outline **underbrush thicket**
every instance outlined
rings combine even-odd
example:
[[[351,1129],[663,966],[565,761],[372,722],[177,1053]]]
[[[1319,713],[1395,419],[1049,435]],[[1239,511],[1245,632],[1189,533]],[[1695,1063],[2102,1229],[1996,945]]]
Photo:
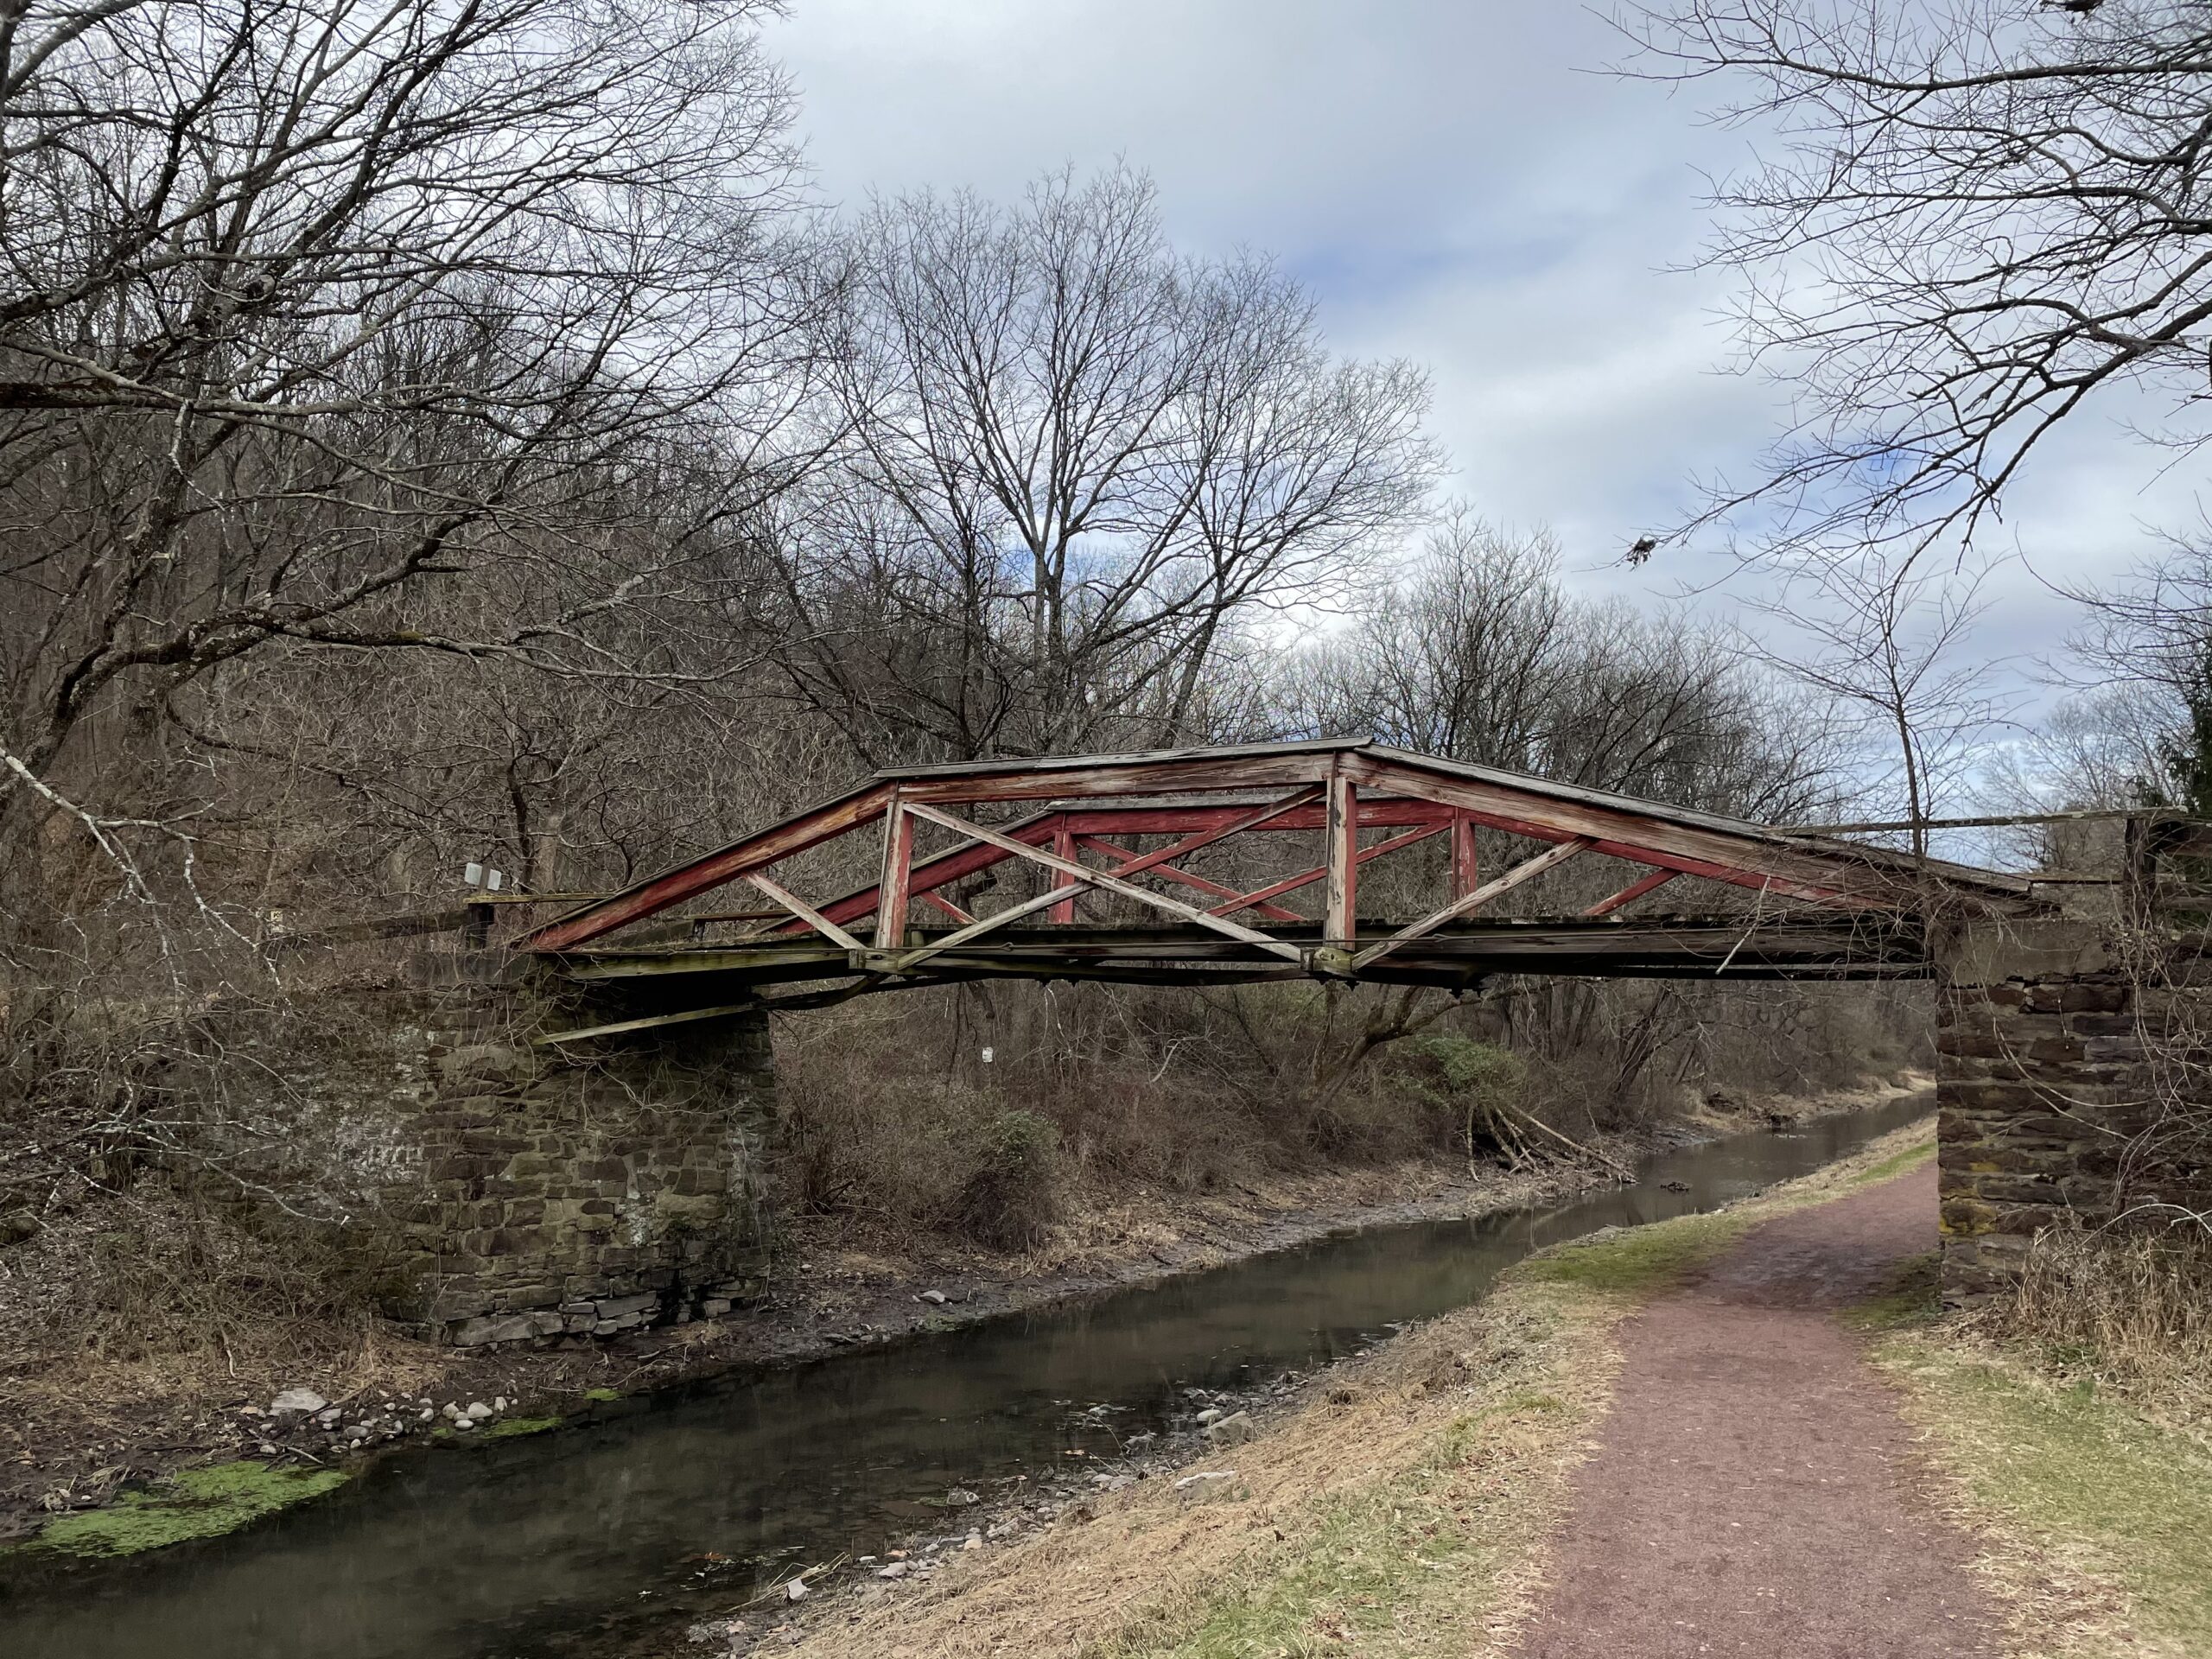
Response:
[[[1433,1158],[1498,1166],[1573,1157],[1575,1149],[1712,1103],[1727,1109],[1782,1092],[1811,1092],[1887,1077],[1925,1060],[1913,1005],[1878,987],[1717,988],[1696,996],[1641,985],[1536,987],[1531,995],[1416,1001],[1401,1040],[1370,1041],[1378,1021],[1399,1018],[1396,997],[1292,983],[1206,993],[1095,987],[944,988],[784,1020],[777,1029],[779,1110],[776,1200],[785,1211],[910,1233],[917,1228],[1006,1249],[1034,1244],[1071,1198],[1141,1188],[1172,1194],[1206,1193],[1283,1174]]]

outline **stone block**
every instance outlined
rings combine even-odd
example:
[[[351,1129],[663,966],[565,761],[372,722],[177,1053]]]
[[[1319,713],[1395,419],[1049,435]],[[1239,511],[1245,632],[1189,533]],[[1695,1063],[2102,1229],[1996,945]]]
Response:
[[[561,1333],[564,1324],[560,1315],[549,1310],[487,1316],[463,1320],[451,1326],[451,1342],[457,1346],[474,1346],[492,1343],[521,1340]]]

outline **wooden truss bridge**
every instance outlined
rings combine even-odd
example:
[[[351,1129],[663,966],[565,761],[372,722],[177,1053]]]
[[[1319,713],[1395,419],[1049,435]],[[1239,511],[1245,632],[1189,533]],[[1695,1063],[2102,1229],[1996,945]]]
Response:
[[[767,988],[817,983],[787,1003],[985,976],[1213,985],[1304,976],[1464,988],[1497,973],[1791,979],[1923,976],[1929,969],[1924,925],[1936,899],[1987,915],[2041,910],[2029,880],[1344,739],[1184,751],[999,761],[903,769],[537,927],[516,942],[582,982],[682,994],[693,1018],[758,1004]],[[760,909],[713,911],[697,902],[735,887]],[[1699,907],[1662,912],[1650,900],[1671,883]]]

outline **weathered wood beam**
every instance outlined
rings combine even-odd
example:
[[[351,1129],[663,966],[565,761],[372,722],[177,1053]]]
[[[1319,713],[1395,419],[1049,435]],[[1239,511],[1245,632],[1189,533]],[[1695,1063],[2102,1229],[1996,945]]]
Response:
[[[1076,838],[1063,822],[1053,832],[1051,849],[1056,856],[1071,862],[1077,861]],[[1072,895],[1051,908],[1050,918],[1053,923],[1071,925],[1076,919],[1076,900]],[[1135,858],[1135,854],[1123,854],[1122,858]]]
[[[1147,856],[1120,874],[1103,872],[1051,855],[919,803],[908,802],[906,810],[917,816],[985,841],[1069,878],[1079,891],[1085,886],[1103,888],[1294,960],[1301,959],[1298,947],[1283,944],[1265,934],[1220,918],[1122,879],[1122,874],[1168,861],[1207,842],[1236,832],[1233,828],[1192,838]],[[1014,918],[1059,901],[1065,894],[1058,888],[980,921],[938,944],[902,954],[892,970],[905,972],[912,963]],[[1255,821],[1278,809],[1256,809]],[[1298,800],[1294,796],[1281,810]]]
[[[961,925],[973,922],[976,918],[971,913],[932,891],[923,891],[915,896],[927,903]]]
[[[1585,918],[1596,918],[1609,915],[1683,874],[1681,871],[1670,868],[1661,868],[1651,871],[1611,895],[1597,902],[1580,913]]]
[[[860,939],[827,918],[801,899],[766,876],[755,872],[744,878],[752,886],[817,931],[849,950],[857,950],[864,948]]]
[[[1332,769],[1327,782],[1327,817],[1325,852],[1328,872],[1325,880],[1324,910],[1324,944],[1339,950],[1349,950],[1357,931],[1357,787],[1339,765]]]
[[[1006,861],[1009,855],[995,847],[969,838],[952,847],[912,861],[908,880],[910,900]],[[830,919],[842,923],[855,920],[875,912],[880,890],[880,881],[849,892],[820,907]],[[1050,837],[1059,815],[1046,811],[1030,815],[1004,827],[1002,832],[1021,840],[1040,842]]]
[[[637,1018],[540,1035],[531,1039],[534,1046],[545,1046],[587,1040],[621,1033],[728,1017],[754,1011],[761,1006],[756,999],[741,1002]]]
[[[881,869],[877,889],[875,944],[879,950],[893,949],[903,942],[907,919],[913,848],[913,820],[902,809],[901,793],[894,787],[888,798],[884,817]],[[821,925],[831,925],[825,918]]]
[[[1166,863],[1153,867],[1153,874],[1215,896],[1244,901],[1248,896],[1233,887]],[[1141,856],[1136,852],[1098,836],[1076,836],[1084,845],[1122,861],[1132,861]],[[1261,901],[1250,901],[1250,906],[1277,920],[1296,923],[1307,919],[1294,912]],[[1213,906],[1212,914],[1229,913],[1224,906]]]
[[[1608,804],[1516,791],[1489,781],[1424,771],[1372,756],[1346,756],[1345,767],[1363,780],[1373,776],[1378,786],[1420,794],[1462,810],[1482,825],[1533,839],[1558,842],[1574,836],[1587,838],[1592,850],[1636,863],[1655,865],[1822,905],[1864,908],[1903,908],[1912,898],[1893,876],[1845,859],[1809,856],[1755,834],[1732,834],[1696,824],[1679,823]]]
[[[1353,956],[1350,964],[1352,972],[1359,972],[1395,950],[1476,909],[1493,899],[1588,849],[1592,844],[1587,838],[1578,838],[1559,843],[1523,861],[1438,911]]]
[[[1451,822],[1452,840],[1452,896],[1456,899],[1473,891],[1479,884],[1476,821],[1462,809],[1452,809]]]
[[[753,870],[760,869],[844,834],[882,815],[891,786],[874,783],[801,814],[708,856],[678,867],[540,927],[518,942],[519,948],[544,952],[566,951],[632,922],[646,918]]]
[[[1227,915],[1324,880],[1329,872],[1327,865],[1318,865],[1238,897],[1235,901],[1210,907],[1212,914]],[[1358,851],[1357,862],[1363,864],[1445,831],[1449,823],[1440,820],[1423,824]]]

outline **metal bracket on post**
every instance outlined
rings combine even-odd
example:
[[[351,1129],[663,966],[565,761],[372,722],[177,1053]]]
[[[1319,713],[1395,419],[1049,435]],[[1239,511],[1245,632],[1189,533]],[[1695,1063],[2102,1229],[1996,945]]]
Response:
[[[1352,949],[1329,944],[1307,949],[1303,954],[1303,963],[1307,973],[1319,978],[1350,981],[1357,977],[1354,969],[1354,953]]]

